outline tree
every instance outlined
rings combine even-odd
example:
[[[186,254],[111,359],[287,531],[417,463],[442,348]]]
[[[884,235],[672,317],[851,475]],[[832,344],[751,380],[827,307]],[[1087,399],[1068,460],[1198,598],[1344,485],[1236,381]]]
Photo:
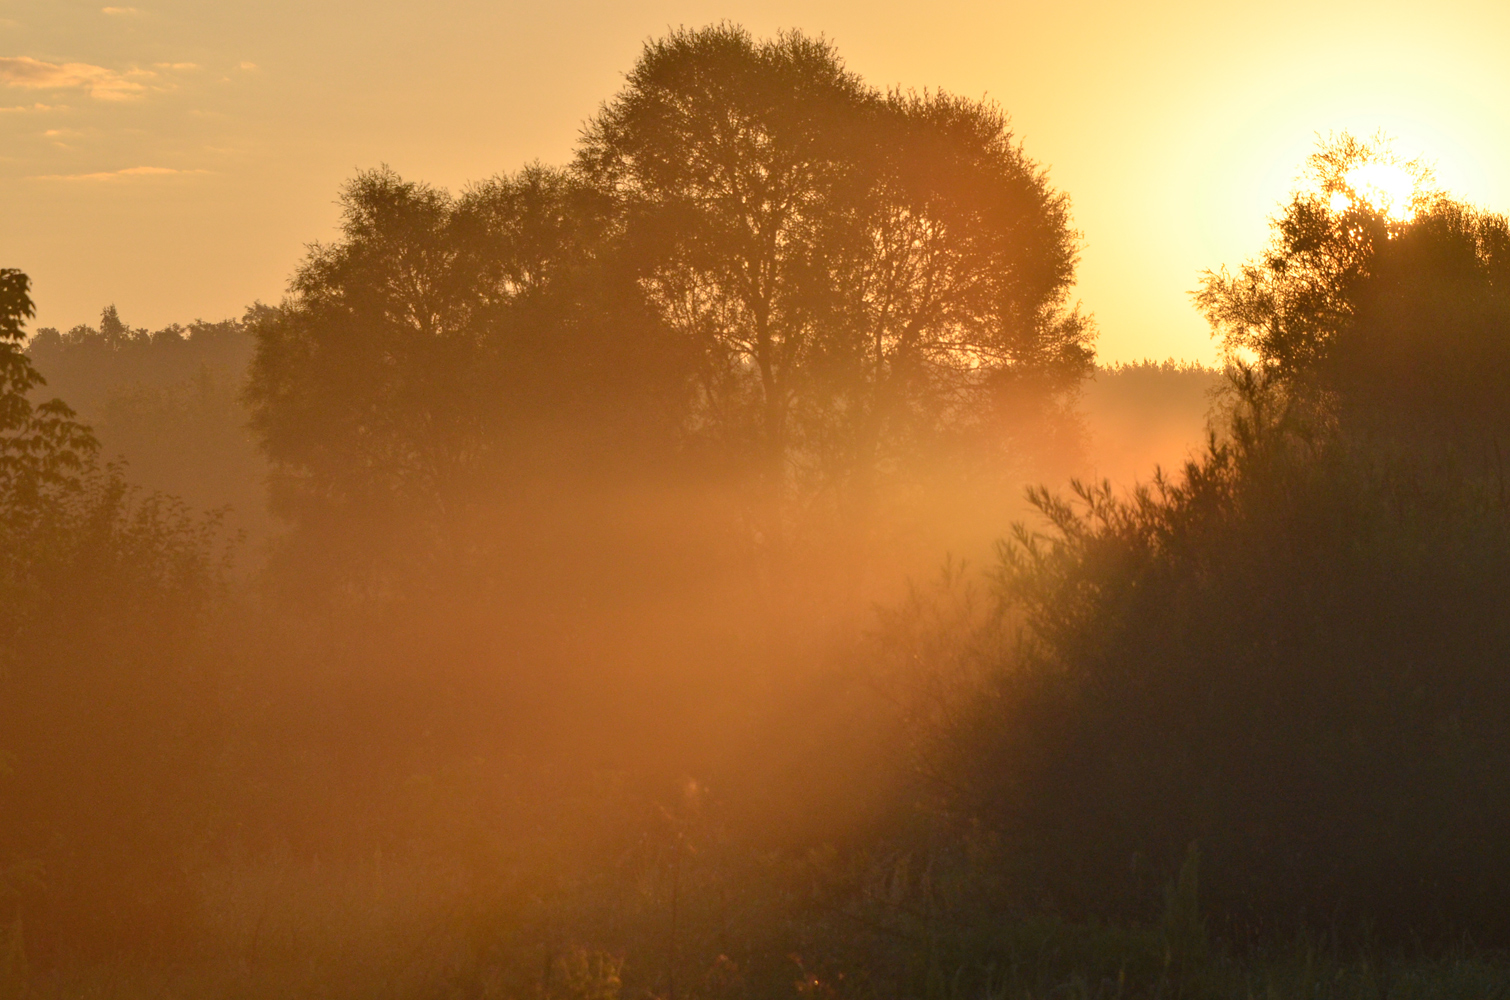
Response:
[[[1196,299],[1232,358],[1250,358],[1290,391],[1358,430],[1366,428],[1396,437],[1430,434],[1498,462],[1498,442],[1510,429],[1502,402],[1510,381],[1510,227],[1503,216],[1468,207],[1436,188],[1430,171],[1421,161],[1400,161],[1383,137],[1364,142],[1345,134],[1323,143],[1307,162],[1306,183],[1276,220],[1268,249],[1236,274],[1208,271]],[[1395,191],[1380,191],[1380,175],[1399,185]]]
[[[1092,330],[1088,319],[1067,304],[1077,253],[1067,197],[1050,189],[1045,172],[1027,159],[998,107],[940,93],[922,96],[895,92],[877,99],[864,138],[866,159],[855,175],[844,240],[832,254],[833,309],[820,328],[803,411],[810,436],[841,442],[832,476],[855,481],[860,499],[868,498],[882,469],[936,450],[951,438],[1003,439],[1012,406],[1033,405],[1071,390],[1090,372]]]
[[[900,441],[979,421],[1005,383],[1040,375],[1061,390],[1089,371],[1090,325],[1065,304],[1076,254],[1066,201],[1013,141],[1004,116],[994,106],[941,95],[879,94],[845,69],[830,43],[790,32],[760,43],[735,26],[679,31],[648,45],[623,91],[604,107],[586,131],[578,168],[620,203],[629,244],[645,263],[644,283],[666,320],[693,342],[701,358],[696,427],[757,457],[772,497],[779,498],[800,473],[817,471],[820,490],[853,480],[868,494],[877,466]]]
[[[220,544],[218,518],[199,516],[168,496],[139,494],[117,466],[100,466],[92,434],[60,399],[33,405],[27,395],[44,383],[23,350],[24,322],[34,314],[25,273],[0,269],[0,685],[0,761],[16,762],[0,791],[0,859],[19,856],[37,864],[43,879],[24,894],[28,938],[59,949],[98,949],[123,940],[141,942],[189,917],[194,903],[182,852],[203,779],[220,691],[205,642],[205,622],[229,554]]]
[[[1309,921],[1339,930],[1368,925],[1385,936],[1510,935],[1499,901],[1510,881],[1510,854],[1492,832],[1510,818],[1510,689],[1507,684],[1510,518],[1502,478],[1462,461],[1486,431],[1503,426],[1510,325],[1504,322],[1504,222],[1435,193],[1420,166],[1392,161],[1381,147],[1344,138],[1325,144],[1309,162],[1307,183],[1275,221],[1268,250],[1238,274],[1210,273],[1198,298],[1232,357],[1226,420],[1200,457],[1128,495],[1076,483],[1069,499],[1035,490],[1045,530],[1016,529],[994,577],[999,612],[984,625],[900,648],[900,656],[939,648],[952,673],[985,678],[923,740],[953,814],[992,829],[1016,864],[1012,901],[1048,899],[1058,913],[1148,917],[1193,840],[1201,844],[1203,904],[1217,921],[1245,934]],[[1391,199],[1381,166],[1403,182]]]
[[[1205,273],[1195,300],[1231,358],[1247,352],[1281,377],[1292,380],[1316,369],[1339,331],[1355,316],[1357,291],[1368,276],[1376,252],[1409,225],[1409,219],[1430,202],[1429,173],[1420,162],[1399,163],[1382,139],[1365,143],[1345,133],[1324,143],[1306,161],[1302,184],[1274,224],[1270,243],[1258,260],[1246,262],[1235,276],[1222,269]],[[1359,170],[1373,163],[1392,167],[1409,175],[1414,185],[1406,206],[1386,205],[1371,197],[1356,180]]]
[[[379,171],[362,174],[346,189],[341,237],[310,252],[282,305],[248,317],[260,343],[248,391],[254,425],[275,467],[273,501],[286,515],[333,537],[345,532],[360,559],[374,552],[367,539],[385,517],[418,533],[396,549],[464,548],[468,513],[567,461],[589,480],[675,453],[684,467],[714,468],[760,496],[758,534],[780,541],[797,500],[865,513],[886,474],[958,440],[996,441],[1013,408],[1066,393],[1089,368],[1090,325],[1067,301],[1076,253],[1066,200],[1024,154],[994,106],[940,95],[882,95],[845,70],[829,43],[790,33],[762,43],[730,25],[675,33],[648,46],[625,88],[590,124],[572,170],[531,167],[453,195]]]
[[[856,138],[871,97],[855,76],[844,69],[830,45],[792,32],[758,44],[743,29],[724,25],[698,31],[679,31],[647,45],[624,90],[588,125],[577,166],[618,202],[630,231],[629,242],[646,261],[644,280],[653,302],[699,351],[697,429],[757,455],[773,485],[783,479],[789,439],[789,410],[806,367],[831,281],[821,253],[835,238],[843,189],[856,166],[845,150]]]
[[[0,269],[0,501],[12,518],[34,509],[47,489],[72,485],[86,461],[92,458],[96,445],[87,428],[75,421],[73,412],[57,398],[33,407],[28,394],[45,382],[24,352],[24,322],[34,314],[29,277],[17,269]]]
[[[203,511],[228,508],[227,523],[248,531],[249,550],[259,550],[273,528],[266,503],[267,462],[246,427],[249,414],[240,397],[255,342],[239,320],[175,324],[153,331],[127,327],[113,308],[106,308],[97,326],[80,324],[64,332],[49,328],[38,330],[27,343],[26,354],[47,381],[48,391],[64,398],[99,440],[99,455],[108,461],[128,461],[131,481],[147,490],[174,495]]]
[[[554,466],[628,462],[675,405],[679,376],[672,341],[645,307],[632,278],[603,263],[606,218],[597,196],[563,172],[533,167],[474,187],[459,197],[400,178],[387,169],[362,174],[344,190],[341,239],[313,249],[293,280],[290,298],[277,308],[255,307],[246,318],[258,341],[247,392],[255,430],[275,467],[271,502],[279,512],[360,560],[407,550],[414,559],[466,547],[466,522],[477,505],[498,502]],[[392,546],[373,545],[378,535],[390,536]]]
[[[343,193],[344,217],[340,242],[314,247],[292,282],[293,299],[280,308],[253,308],[246,319],[259,340],[248,389],[255,428],[278,471],[272,499],[275,509],[300,519],[318,515],[341,517],[356,510],[437,504],[484,446],[471,380],[482,370],[477,314],[486,304],[479,269],[454,241],[455,205],[448,193],[405,182],[387,170],[360,175]]]

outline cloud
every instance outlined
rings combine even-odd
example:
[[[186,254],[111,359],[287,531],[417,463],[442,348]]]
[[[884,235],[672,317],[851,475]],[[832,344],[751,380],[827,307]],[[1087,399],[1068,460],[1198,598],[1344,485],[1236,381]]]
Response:
[[[256,63],[248,61],[244,61],[239,64],[239,69],[249,71],[257,70],[258,68]]]
[[[146,86],[131,77],[148,78],[156,75],[149,71],[134,70],[124,74],[103,67],[81,63],[54,64],[24,56],[14,57],[0,57],[0,82],[8,86],[29,89],[73,89],[84,90],[92,97],[102,100],[126,100],[139,97],[147,90]]]
[[[5,107],[0,107],[0,114],[15,113],[38,113],[59,110],[54,106],[37,103],[30,105],[24,105]]]
[[[139,15],[143,13],[140,9],[133,7],[123,7],[107,6],[102,8],[102,13],[114,16],[130,16]]]
[[[145,177],[181,176],[205,174],[210,172],[202,169],[193,169],[183,170],[170,168],[147,166],[138,166],[120,170],[67,175],[42,175],[31,178],[35,180],[70,181],[114,181]]]

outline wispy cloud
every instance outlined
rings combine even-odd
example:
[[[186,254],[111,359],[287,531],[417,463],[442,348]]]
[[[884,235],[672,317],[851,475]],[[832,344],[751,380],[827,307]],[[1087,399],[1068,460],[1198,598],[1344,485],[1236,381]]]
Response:
[[[133,7],[127,7],[107,6],[102,8],[102,13],[113,16],[128,16],[139,15],[143,13],[140,9]]]
[[[210,173],[204,169],[179,169],[149,166],[138,166],[120,170],[66,175],[41,175],[30,178],[34,180],[61,181],[100,182],[127,180],[137,178],[198,175]]]
[[[54,106],[37,103],[30,105],[24,105],[5,107],[0,107],[0,114],[21,113],[41,113],[59,109]]]
[[[25,56],[13,57],[0,57],[0,82],[11,87],[27,89],[75,89],[85,91],[92,97],[102,100],[128,100],[142,96],[148,88],[140,79],[149,79],[157,74],[150,71],[134,70],[122,73],[103,67],[82,63],[53,64]]]

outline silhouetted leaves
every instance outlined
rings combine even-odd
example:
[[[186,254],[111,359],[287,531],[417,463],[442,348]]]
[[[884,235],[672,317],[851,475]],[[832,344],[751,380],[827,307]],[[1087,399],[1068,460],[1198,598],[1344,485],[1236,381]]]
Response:
[[[728,25],[676,33],[650,45],[620,94],[606,105],[587,130],[578,168],[620,202],[628,244],[645,263],[647,291],[667,322],[691,341],[701,357],[691,419],[698,432],[750,452],[772,496],[827,497],[851,514],[872,506],[878,481],[967,429],[1000,431],[1006,396],[1038,401],[1069,390],[1090,371],[1090,324],[1066,303],[1076,252],[1066,201],[1013,141],[1006,117],[992,105],[942,94],[878,93],[847,71],[830,45],[792,32],[761,43]]]
[[[469,522],[476,510],[541,483],[571,493],[629,481],[649,468],[720,478],[742,494],[751,537],[777,550],[797,520],[824,534],[838,517],[862,536],[885,488],[902,489],[951,460],[958,480],[990,480],[1022,458],[1014,434],[1030,424],[1061,422],[1063,404],[1090,369],[1090,322],[1067,302],[1077,252],[1066,200],[1023,153],[999,108],[945,95],[883,94],[860,83],[828,43],[791,32],[764,42],[728,25],[674,33],[648,45],[621,92],[592,119],[571,169],[527,168],[451,195],[382,170],[361,175],[346,188],[341,238],[311,250],[283,305],[247,316],[260,344],[248,392],[256,428],[275,467],[273,503],[312,545],[346,553],[356,574],[378,573],[385,555],[437,563],[486,548]]]
[[[1510,626],[1510,523],[1496,447],[1510,390],[1510,314],[1504,311],[1505,221],[1429,193],[1416,196],[1409,216],[1365,200],[1352,181],[1377,150],[1344,138],[1314,156],[1315,189],[1300,193],[1276,222],[1270,251],[1238,276],[1209,275],[1199,301],[1235,356],[1221,429],[1202,456],[1124,497],[1107,484],[1075,484],[1070,499],[1042,489],[1033,498],[1048,525],[1041,533],[1022,528],[1003,548],[997,590],[1002,605],[985,647],[957,640],[991,678],[971,708],[935,730],[930,750],[958,813],[987,822],[1024,861],[1008,894],[1036,895],[1064,914],[1151,916],[1157,889],[1192,841],[1200,842],[1202,898],[1233,936],[1272,935],[1277,927],[1326,923],[1339,933],[1506,935],[1499,899],[1510,887],[1510,852],[1493,832],[1510,819]]]
[[[92,457],[97,444],[86,428],[74,421],[72,411],[57,399],[33,407],[27,394],[45,382],[23,351],[24,323],[35,313],[29,294],[29,278],[15,269],[0,270],[0,501],[8,515],[7,522],[44,502],[45,491],[69,487],[86,462]]]
[[[216,700],[203,639],[227,558],[217,518],[199,516],[174,499],[133,491],[117,466],[99,466],[95,439],[60,400],[33,405],[26,394],[43,383],[21,349],[22,325],[32,314],[25,274],[0,270],[0,379],[0,641],[0,757],[9,765],[0,808],[0,857],[41,873],[6,904],[25,915],[29,948],[110,947],[120,940],[155,941],[192,916],[193,905],[180,863],[184,845],[158,835],[161,823],[187,829],[187,815],[194,813]],[[115,348],[130,337],[110,310],[103,331]]]
[[[1481,467],[1499,463],[1494,456],[1507,430],[1504,390],[1510,375],[1510,231],[1504,217],[1460,204],[1432,186],[1431,173],[1417,162],[1399,163],[1383,140],[1363,142],[1344,135],[1323,145],[1308,161],[1308,183],[1276,220],[1269,248],[1236,275],[1209,272],[1196,299],[1231,353],[1247,354],[1294,393],[1343,420],[1351,430],[1408,438],[1426,435],[1464,449]],[[1416,184],[1405,205],[1384,204],[1366,189],[1367,171],[1383,167]]]

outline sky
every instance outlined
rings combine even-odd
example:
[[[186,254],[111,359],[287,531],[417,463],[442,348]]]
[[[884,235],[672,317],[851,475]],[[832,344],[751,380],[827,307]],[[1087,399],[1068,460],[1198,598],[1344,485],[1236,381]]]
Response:
[[[1236,265],[1262,248],[1269,224],[1321,133],[1386,131],[1402,154],[1433,160],[1443,187],[1487,209],[1510,209],[1510,4],[1499,2],[1353,3],[899,2],[895,0],[558,0],[531,4],[477,0],[115,0],[121,7],[63,0],[0,0],[0,264],[32,275],[38,327],[93,323],[109,303],[134,327],[237,316],[253,301],[277,302],[308,244],[334,236],[340,187],[358,171],[386,163],[405,177],[455,189],[531,162],[565,163],[584,123],[619,87],[646,40],[677,27],[732,20],[760,36],[791,27],[832,40],[849,67],[877,86],[945,90],[996,101],[1008,112],[1026,152],[1070,198],[1083,245],[1076,295],[1097,319],[1102,360],[1215,359],[1210,333],[1188,300],[1204,269]]]

